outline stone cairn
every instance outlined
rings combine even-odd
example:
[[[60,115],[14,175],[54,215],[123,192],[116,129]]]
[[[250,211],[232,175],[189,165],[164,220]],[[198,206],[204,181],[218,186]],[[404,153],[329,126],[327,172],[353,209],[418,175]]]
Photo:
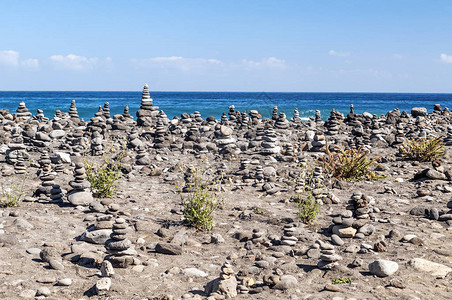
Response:
[[[157,120],[154,137],[154,148],[159,149],[166,147],[166,140],[167,128],[164,123],[162,119],[163,118],[158,118]]]
[[[257,110],[250,110],[250,111],[249,115],[251,119],[251,123],[254,125],[256,125],[260,123],[260,120],[261,116]]]
[[[126,122],[131,121],[133,121],[133,117],[134,116],[130,115],[129,111],[129,107],[127,104],[124,108],[123,114],[122,115],[124,119]]]
[[[78,112],[76,107],[76,103],[75,100],[72,100],[71,103],[69,110],[69,115],[71,119],[78,120],[79,118]]]
[[[319,131],[315,133],[313,141],[311,143],[312,147],[311,147],[310,151],[315,152],[321,152],[325,148],[326,142],[325,135],[323,134],[324,133]]]
[[[121,268],[125,268],[130,265],[134,263],[134,258],[138,253],[133,249],[131,241],[127,237],[128,225],[125,219],[121,218],[116,218],[112,230],[111,239],[106,241],[105,246],[109,254],[106,258],[106,260],[110,261],[113,267]]]
[[[51,202],[56,203],[61,203],[63,200],[63,192],[59,184],[54,184],[51,189],[50,192],[50,196]]]
[[[150,99],[149,88],[147,84],[145,84],[142,93],[141,104],[140,108],[137,112],[136,114],[137,118],[137,125],[139,126],[143,126],[148,127],[152,126],[153,120],[157,115],[158,113],[158,108],[157,106],[153,106],[153,101],[151,97]]]
[[[208,283],[206,287],[205,291],[210,297],[214,297],[216,299],[227,299],[236,297],[238,295],[237,291],[238,285],[234,270],[232,269],[232,265],[227,262],[221,267],[220,277]]]
[[[75,164],[74,176],[74,180],[69,182],[69,185],[73,188],[68,195],[68,200],[72,205],[76,206],[80,205],[84,206],[88,206],[93,200],[92,194],[89,190],[91,186],[90,182],[86,180],[86,171],[82,162],[79,162]]]
[[[231,154],[236,152],[237,148],[236,143],[235,145],[236,140],[232,137],[233,131],[233,129],[227,126],[222,125],[221,124],[217,133],[216,143],[219,149],[219,153],[224,154]]]
[[[103,114],[104,118],[108,120],[109,119],[111,119],[109,104],[109,102],[105,102],[104,105],[103,110]]]
[[[290,246],[295,246],[298,240],[298,239],[296,236],[297,231],[297,227],[294,226],[294,224],[288,224],[283,227],[283,234],[281,237],[281,245]]]
[[[276,117],[275,128],[280,129],[288,129],[290,125],[289,121],[286,119],[286,115],[285,114],[281,112],[277,118]]]
[[[299,115],[299,113],[298,108],[295,108],[293,113],[292,122],[297,123],[301,123],[302,120],[301,119]]]
[[[24,140],[22,136],[21,135],[21,128],[17,126],[16,130],[12,130],[12,136],[11,141],[8,145],[8,149],[6,152],[6,162],[14,166],[20,159],[22,162],[30,159],[30,156],[26,150],[27,146],[23,144]]]
[[[44,116],[43,110],[39,109],[37,109],[37,114],[31,119],[36,120],[39,122],[46,122],[50,119]]]
[[[320,256],[320,260],[317,266],[320,269],[326,270],[330,270],[334,268],[334,267],[338,265],[338,261],[342,260],[341,256],[335,253],[335,247],[329,243],[324,242],[319,240],[315,241],[319,246],[321,255]]]
[[[235,106],[233,105],[232,105],[227,108],[229,108],[228,117],[229,115],[229,120],[233,122],[236,120]]]
[[[27,107],[26,106],[24,101],[20,102],[15,114],[14,113],[15,119],[20,119],[24,121],[25,121],[31,118],[31,112],[29,112]]]
[[[152,162],[151,161],[144,145],[137,147],[137,152],[138,152],[136,156],[136,165],[142,165],[140,166],[148,165]]]
[[[276,121],[278,118],[278,108],[276,105],[273,107],[272,116],[272,120]]]
[[[341,113],[337,112],[333,109],[331,112],[330,116],[326,122],[325,123],[326,128],[327,126],[327,130],[326,134],[329,135],[335,136],[336,135],[339,133],[340,127],[343,121],[343,116]]]
[[[281,152],[281,148],[278,144],[277,136],[275,130],[270,127],[266,129],[261,146],[262,147],[260,151],[262,154],[267,155],[277,154]]]
[[[50,197],[52,187],[55,183],[54,181],[56,177],[56,172],[52,172],[51,162],[50,158],[47,152],[48,151],[44,151],[41,156],[39,161],[38,161],[41,167],[39,177],[41,181],[41,185],[38,189],[37,193],[39,196],[41,201],[42,200],[48,200]]]

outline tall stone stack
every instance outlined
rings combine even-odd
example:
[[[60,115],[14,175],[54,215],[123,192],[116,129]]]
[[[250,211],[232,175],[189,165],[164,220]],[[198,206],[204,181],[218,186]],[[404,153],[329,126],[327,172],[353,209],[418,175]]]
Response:
[[[31,118],[32,114],[32,113],[28,111],[28,109],[25,104],[25,102],[21,101],[23,102],[20,102],[15,114],[13,115],[15,118],[16,119],[25,121]]]
[[[69,114],[70,118],[74,120],[78,120],[79,118],[78,112],[76,107],[76,103],[75,100],[72,100],[71,103],[69,110]]]
[[[16,130],[12,130],[12,135],[11,142],[7,144],[8,148],[6,152],[6,162],[14,166],[19,160],[22,162],[18,165],[21,165],[25,161],[29,160],[30,156],[26,150],[27,146],[23,143],[23,138],[21,135],[21,129],[19,128]]]
[[[228,113],[230,122],[231,121],[235,121],[236,119],[235,107],[236,106],[233,105],[229,106],[229,111]]]
[[[23,155],[19,155],[14,165],[15,174],[21,175],[26,173],[26,169],[27,169],[25,162],[25,159]]]
[[[41,181],[41,185],[38,189],[37,193],[39,194],[40,198],[40,200],[49,200],[50,198],[52,186],[55,184],[56,172],[53,171],[51,165],[51,161],[49,156],[47,152],[43,152],[40,158],[39,163],[41,166],[40,175],[39,177]]]
[[[158,149],[165,148],[167,145],[167,137],[168,129],[165,123],[166,120],[168,120],[164,112],[160,110],[159,116],[157,120],[154,136],[154,148]]]
[[[103,137],[101,133],[97,131],[94,131],[91,136],[91,150],[93,155],[102,155],[103,153]]]
[[[316,123],[320,123],[322,122],[321,119],[321,114],[320,110],[316,110],[315,113],[315,121]]]
[[[104,118],[108,120],[109,119],[111,119],[109,104],[109,102],[105,102],[104,105],[103,110],[103,114]]]
[[[250,121],[248,116],[245,111],[241,114],[242,116],[241,120],[241,124],[240,128],[243,129],[247,129],[249,125],[249,121]]]
[[[153,123],[153,121],[156,117],[158,113],[158,108],[157,106],[153,106],[153,99],[150,97],[149,88],[147,84],[145,84],[142,93],[141,104],[140,108],[137,112],[136,114],[137,118],[137,126],[151,127]]]
[[[326,128],[327,126],[327,130],[326,134],[328,135],[332,135],[333,136],[338,134],[340,130],[340,127],[343,121],[343,117],[341,113],[337,112],[333,109],[330,114],[330,116],[326,122],[325,123]]]
[[[261,154],[267,155],[271,155],[280,153],[281,152],[281,148],[278,144],[278,142],[277,135],[275,131],[272,127],[268,127],[265,131],[261,145],[262,148],[260,150]]]
[[[125,268],[130,265],[134,263],[134,258],[137,254],[133,247],[131,241],[127,237],[128,229],[128,225],[125,219],[121,218],[116,218],[114,225],[113,223],[112,234],[109,236],[112,238],[105,242],[105,247],[109,254],[106,258],[114,267],[119,268]]]
[[[72,189],[67,196],[68,201],[75,206],[83,205],[81,206],[88,206],[92,201],[93,203],[93,198],[92,194],[90,190],[91,185],[89,181],[86,180],[86,171],[82,162],[78,162],[75,164],[74,175],[74,180],[69,182],[69,184],[72,188]]]
[[[272,116],[272,120],[275,121],[278,119],[278,108],[276,105],[273,107]]]
[[[293,114],[292,120],[291,121],[295,123],[301,123],[301,117],[300,119],[298,108],[295,108]]]

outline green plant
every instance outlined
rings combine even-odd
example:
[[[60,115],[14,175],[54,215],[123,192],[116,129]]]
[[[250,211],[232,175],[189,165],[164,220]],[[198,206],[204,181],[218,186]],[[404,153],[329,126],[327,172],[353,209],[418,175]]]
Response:
[[[339,278],[332,279],[332,284],[349,284],[353,282],[353,280],[351,278],[341,277]]]
[[[100,164],[96,164],[96,163],[92,161],[84,160],[84,165],[86,172],[86,179],[90,182],[91,186],[91,190],[94,194],[94,196],[100,198],[107,197],[111,197],[114,193],[116,189],[117,185],[117,181],[121,176],[122,164],[125,152],[121,151],[116,157],[114,157],[105,154]]]
[[[303,168],[296,180],[297,187],[296,188],[296,196],[295,200],[297,204],[298,211],[297,214],[302,222],[306,224],[312,225],[317,217],[320,213],[320,204],[317,200],[314,194],[314,190],[318,187],[319,183],[314,180],[314,174],[312,169],[308,171],[303,164]]]
[[[265,214],[265,210],[262,209],[257,207],[254,207],[253,209],[253,213],[261,215]]]
[[[422,138],[415,140],[408,140],[402,144],[402,145],[399,149],[399,153],[404,157],[410,160],[421,161],[419,162],[431,161],[435,159],[445,155],[445,144],[442,140],[442,136],[432,138],[428,139]]]
[[[25,195],[24,188],[26,178],[26,174],[24,174],[23,179],[18,183],[12,183],[7,185],[2,181],[1,186],[0,184],[1,190],[0,197],[0,207],[15,207],[19,206]]]
[[[215,189],[215,185],[219,186],[219,182],[214,182],[210,177],[210,168],[209,168],[202,164],[195,167],[189,167],[185,173],[188,180],[184,189],[187,193],[186,198],[181,194],[184,217],[186,221],[197,229],[209,231],[213,229],[213,213],[218,207],[219,203],[218,198],[221,188]]]
[[[371,180],[377,180],[385,177],[378,174],[370,169],[371,165],[377,164],[375,159],[370,159],[366,156],[369,152],[361,147],[358,149],[350,149],[344,150],[339,148],[338,152],[334,152],[329,151],[327,143],[326,148],[326,155],[320,159],[320,165],[334,177],[340,180],[350,181]]]

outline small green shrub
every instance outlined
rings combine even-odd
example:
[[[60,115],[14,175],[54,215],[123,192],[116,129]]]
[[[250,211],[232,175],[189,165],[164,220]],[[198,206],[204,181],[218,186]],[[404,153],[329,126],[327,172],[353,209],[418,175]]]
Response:
[[[124,152],[122,152],[114,158],[110,156],[104,156],[102,162],[98,165],[92,161],[84,160],[84,165],[86,172],[87,179],[91,185],[91,190],[95,197],[102,198],[107,197],[107,198],[111,197],[114,193],[116,189],[117,185],[117,181],[121,176],[122,163],[124,155]]]
[[[187,173],[191,174],[191,178],[190,182],[187,182],[184,190],[188,192],[186,198],[181,194],[184,218],[190,224],[198,230],[204,230],[209,231],[213,229],[213,213],[218,207],[219,203],[217,195],[221,192],[219,188],[216,192],[214,188],[217,183],[209,179],[209,169],[204,165],[200,165],[200,166],[189,168]]]
[[[295,200],[297,204],[298,211],[297,214],[302,222],[309,225],[312,225],[317,217],[320,213],[320,204],[317,200],[315,196],[313,191],[316,189],[317,185],[315,182],[312,170],[308,171],[304,165],[303,168],[296,180],[297,185],[296,190],[296,195]]]
[[[338,278],[332,279],[332,284],[349,284],[353,282],[354,281],[350,278],[340,277],[342,278]]]
[[[423,162],[430,161],[436,159],[445,155],[445,144],[442,140],[442,136],[437,137],[428,139],[422,138],[415,140],[407,140],[399,149],[400,154],[407,159],[412,160]]]
[[[340,180],[350,181],[371,180],[377,180],[385,177],[380,175],[379,175],[370,169],[371,165],[377,164],[375,159],[368,159],[367,155],[369,151],[365,150],[361,147],[358,149],[349,149],[345,150],[339,149],[339,152],[330,152],[327,144],[326,151],[326,155],[319,160],[322,167],[334,177]]]
[[[21,181],[22,182],[16,183],[7,184],[3,181],[0,186],[1,187],[0,200],[0,207],[15,207],[19,206],[25,195],[24,188],[26,177],[26,173]]]

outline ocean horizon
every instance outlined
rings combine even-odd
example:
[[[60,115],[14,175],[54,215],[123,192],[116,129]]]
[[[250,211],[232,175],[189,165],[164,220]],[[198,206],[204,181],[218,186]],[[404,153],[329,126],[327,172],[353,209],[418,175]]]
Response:
[[[347,114],[350,109],[350,104],[354,105],[356,113],[367,112],[378,115],[384,114],[396,108],[410,112],[412,107],[426,107],[430,113],[433,109],[433,105],[439,104],[443,107],[452,107],[452,93],[395,93],[373,92],[235,92],[183,91],[179,92],[151,91],[150,93],[155,105],[165,112],[169,118],[196,111],[200,112],[203,118],[210,116],[220,118],[223,112],[227,113],[229,105],[234,105],[236,110],[248,112],[253,109],[258,110],[263,117],[271,117],[274,105],[278,106],[278,111],[286,113],[288,120],[292,117],[294,109],[298,109],[302,119],[307,120],[315,114],[315,110],[320,110],[323,120],[327,119],[332,109]],[[72,100],[75,100],[79,115],[86,120],[93,117],[99,106],[103,107],[105,102],[109,102],[110,111],[112,115],[123,112],[125,105],[129,105],[130,113],[134,116],[141,103],[141,92],[137,91],[0,91],[0,108],[15,112],[20,102],[24,101],[30,112],[36,114],[37,109],[42,109],[46,117],[53,117],[55,110],[68,111]]]

